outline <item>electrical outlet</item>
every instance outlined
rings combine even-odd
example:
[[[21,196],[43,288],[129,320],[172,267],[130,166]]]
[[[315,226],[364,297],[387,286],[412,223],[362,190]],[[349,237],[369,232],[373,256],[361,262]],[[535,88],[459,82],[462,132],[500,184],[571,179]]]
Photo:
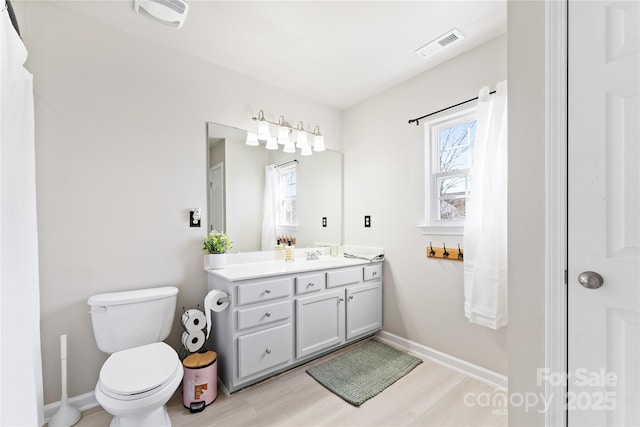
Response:
[[[327,217],[322,217],[322,227],[326,228],[327,226]]]
[[[366,228],[370,228],[371,226],[371,217],[369,215],[365,215],[367,216],[364,216],[364,227]]]

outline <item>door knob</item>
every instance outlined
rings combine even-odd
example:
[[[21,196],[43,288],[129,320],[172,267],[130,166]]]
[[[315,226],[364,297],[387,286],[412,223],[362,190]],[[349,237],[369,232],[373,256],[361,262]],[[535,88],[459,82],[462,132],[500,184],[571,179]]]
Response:
[[[579,283],[584,287],[590,289],[598,289],[603,285],[604,281],[603,277],[599,274],[595,272],[591,271],[587,271],[580,274],[578,278]]]

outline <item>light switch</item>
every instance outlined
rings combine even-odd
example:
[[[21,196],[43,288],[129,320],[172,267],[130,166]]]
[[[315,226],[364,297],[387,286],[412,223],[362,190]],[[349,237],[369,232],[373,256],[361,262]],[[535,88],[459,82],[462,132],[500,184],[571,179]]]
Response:
[[[190,227],[200,227],[201,225],[201,210],[200,208],[196,208],[190,211]]]

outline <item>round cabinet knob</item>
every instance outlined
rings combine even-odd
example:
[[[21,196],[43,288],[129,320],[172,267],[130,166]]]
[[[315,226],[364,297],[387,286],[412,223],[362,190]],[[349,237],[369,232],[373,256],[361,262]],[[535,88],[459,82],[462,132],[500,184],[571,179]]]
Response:
[[[349,298],[349,300],[353,300],[354,296],[352,295],[350,295]]]
[[[270,294],[271,292],[271,290],[269,289],[265,289],[265,291],[263,291],[267,294]]]
[[[345,300],[343,298],[339,298],[339,302],[343,302]]]
[[[266,312],[265,315],[265,317],[270,317],[271,315],[271,313],[270,312]]]
[[[271,354],[271,352],[272,352],[270,348],[268,348],[265,350],[266,354]]]
[[[372,276],[376,276],[377,275],[377,271],[373,271],[372,274]]]
[[[582,273],[578,276],[578,280],[581,285],[586,288],[591,289],[598,289],[603,285],[604,281],[603,277],[599,274],[595,272],[591,271],[587,271]]]
[[[315,284],[314,282],[310,282],[309,284],[308,282],[308,287],[312,287],[316,285]]]

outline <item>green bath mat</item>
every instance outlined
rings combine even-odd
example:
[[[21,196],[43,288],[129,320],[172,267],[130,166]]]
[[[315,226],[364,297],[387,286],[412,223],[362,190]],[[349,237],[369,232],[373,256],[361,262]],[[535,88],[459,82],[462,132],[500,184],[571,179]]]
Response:
[[[326,388],[354,406],[359,406],[367,400],[378,394],[416,367],[422,360],[416,357],[376,341],[372,340],[368,342],[318,365],[308,368],[306,372]]]

